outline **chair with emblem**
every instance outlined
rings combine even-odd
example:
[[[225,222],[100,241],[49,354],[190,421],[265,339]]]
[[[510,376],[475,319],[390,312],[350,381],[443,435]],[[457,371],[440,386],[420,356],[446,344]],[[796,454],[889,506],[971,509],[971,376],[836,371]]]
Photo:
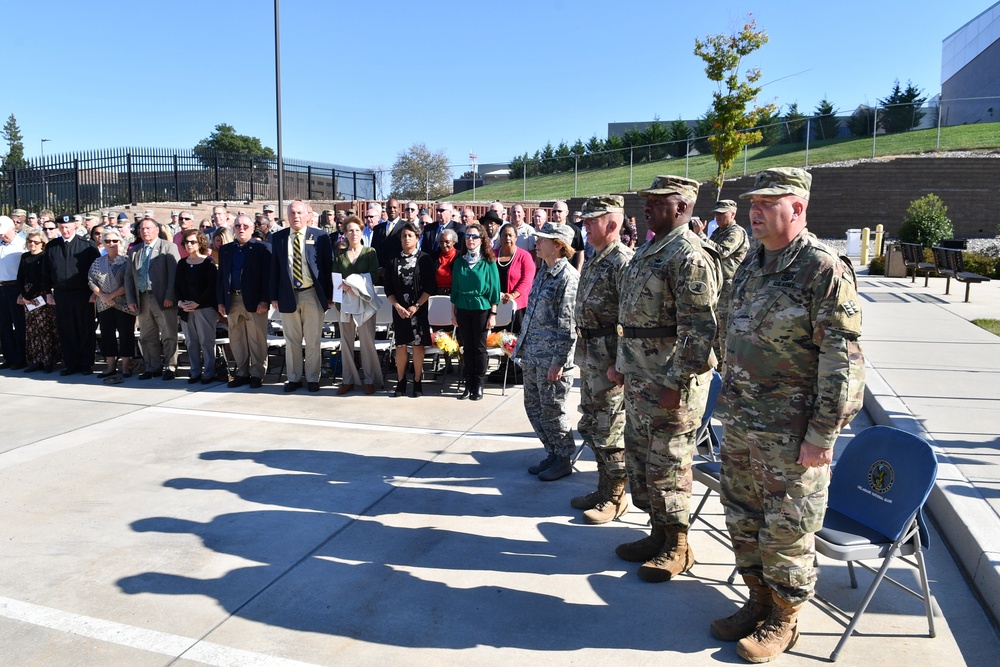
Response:
[[[847,562],[851,588],[858,588],[854,564],[876,575],[853,614],[840,610],[826,599],[821,600],[851,619],[830,658],[834,662],[857,625],[882,581],[887,581],[923,601],[931,638],[935,636],[931,598],[924,557],[928,539],[922,514],[924,505],[935,483],[937,471],[937,460],[933,449],[924,439],[900,430],[884,426],[875,426],[862,431],[848,443],[835,465],[829,490],[828,507],[822,529],[815,536],[816,551],[826,557]],[[902,562],[916,569],[921,590],[917,591],[886,574],[894,562]],[[881,559],[878,570],[860,561]]]

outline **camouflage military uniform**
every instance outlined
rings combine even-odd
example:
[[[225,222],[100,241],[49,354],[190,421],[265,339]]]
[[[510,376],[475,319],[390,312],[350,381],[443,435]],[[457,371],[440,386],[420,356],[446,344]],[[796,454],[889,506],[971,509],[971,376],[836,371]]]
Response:
[[[722,281],[716,312],[718,323],[717,341],[713,347],[717,358],[721,364],[725,347],[725,338],[728,322],[728,311],[731,299],[733,277],[737,269],[745,257],[749,246],[747,232],[734,221],[726,227],[716,229],[707,243],[717,250],[721,259]]]
[[[861,314],[854,274],[846,258],[840,258],[805,229],[766,267],[764,248],[759,245],[738,270],[734,278],[723,385],[717,414],[726,426],[722,452],[722,486],[727,525],[733,541],[737,565],[743,575],[761,577],[782,599],[798,604],[811,597],[815,581],[813,534],[823,525],[830,466],[804,468],[796,463],[803,438],[820,447],[832,448],[839,432],[861,408],[864,382],[864,363],[860,346]]]
[[[619,315],[619,344],[616,369],[625,375],[626,426],[625,431],[626,466],[634,505],[649,511],[658,525],[688,527],[691,484],[691,465],[695,447],[694,436],[705,410],[714,357],[711,347],[716,332],[715,307],[721,275],[714,250],[708,248],[686,225],[676,228],[658,240],[654,238],[639,248],[626,268],[622,282]],[[658,407],[660,390],[665,387],[680,391],[680,406],[674,410]]]
[[[543,267],[535,276],[515,353],[522,361],[524,406],[529,420],[548,453],[560,458],[569,458],[575,449],[566,407],[566,398],[572,385],[573,351],[576,340],[574,312],[579,275],[576,270],[564,257],[550,267]],[[556,382],[548,382],[547,372],[550,365],[559,365],[564,369],[562,379]]]
[[[622,388],[608,379],[607,370],[616,363],[618,341],[615,329],[618,319],[620,284],[624,268],[633,255],[633,251],[616,240],[585,264],[580,278],[575,314],[579,334],[575,357],[576,364],[580,367],[581,387],[579,431],[583,439],[593,450],[599,465],[603,465],[609,479],[626,479],[623,455],[625,420]]]

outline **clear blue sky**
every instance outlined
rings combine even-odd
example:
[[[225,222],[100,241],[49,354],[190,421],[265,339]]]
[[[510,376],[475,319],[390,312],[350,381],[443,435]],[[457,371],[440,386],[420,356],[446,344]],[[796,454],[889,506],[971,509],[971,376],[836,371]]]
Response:
[[[888,2],[736,2],[674,3],[659,1],[519,0],[489,2],[281,0],[284,156],[363,167],[391,167],[397,153],[418,141],[446,151],[453,164],[467,164],[470,151],[479,154],[479,162],[500,162],[552,143],[606,136],[607,122],[698,117],[708,108],[713,89],[692,49],[694,38],[734,30],[750,10],[771,41],[746,63],[764,70],[762,102],[793,103],[809,114],[825,96],[842,112],[887,95],[895,79],[911,80],[930,96],[940,92],[941,40],[993,4],[988,0]],[[6,57],[0,89],[0,117],[17,116],[28,157],[37,155],[44,136],[46,154],[117,146],[192,147],[223,121],[275,148],[273,0],[173,0],[167,3],[132,0],[0,0]]]

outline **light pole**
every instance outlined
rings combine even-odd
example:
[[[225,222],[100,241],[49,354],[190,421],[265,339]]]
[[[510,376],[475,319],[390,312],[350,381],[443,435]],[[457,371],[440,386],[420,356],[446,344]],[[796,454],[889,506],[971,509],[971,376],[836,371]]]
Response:
[[[277,132],[277,167],[278,189],[278,217],[284,215],[283,207],[284,187],[283,163],[282,127],[281,104],[281,78],[280,53],[279,0],[274,0],[275,53],[276,118]]]
[[[40,140],[42,171],[42,177],[45,200],[45,208],[49,208],[49,194],[45,174],[46,168],[44,156],[44,143],[51,141],[50,139],[42,138]]]
[[[472,164],[473,194],[473,201],[476,201],[476,191],[477,169],[477,163],[478,155],[474,153],[470,153],[469,156]]]

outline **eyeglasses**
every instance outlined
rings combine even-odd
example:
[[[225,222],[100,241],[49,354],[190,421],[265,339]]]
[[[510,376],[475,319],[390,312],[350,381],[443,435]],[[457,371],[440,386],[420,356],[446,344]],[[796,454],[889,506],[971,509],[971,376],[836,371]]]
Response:
[[[464,237],[468,240],[477,240],[481,239],[481,236],[477,234],[469,234]]]
[[[234,224],[233,227],[237,229],[248,229],[252,227],[253,226],[251,224],[243,223],[240,224]]]
[[[183,242],[183,245],[187,246],[188,245],[198,245],[198,240],[196,239],[188,239]]]
[[[185,221],[192,221],[195,219],[191,217],[181,217],[180,220]]]
[[[364,218],[367,219],[373,219],[377,216],[371,215],[365,215]]]
[[[411,211],[416,211],[419,209],[415,207],[406,207],[405,211],[406,210]]]
[[[53,227],[46,226],[42,228],[46,231],[55,231],[56,229],[57,228],[53,226]]]

